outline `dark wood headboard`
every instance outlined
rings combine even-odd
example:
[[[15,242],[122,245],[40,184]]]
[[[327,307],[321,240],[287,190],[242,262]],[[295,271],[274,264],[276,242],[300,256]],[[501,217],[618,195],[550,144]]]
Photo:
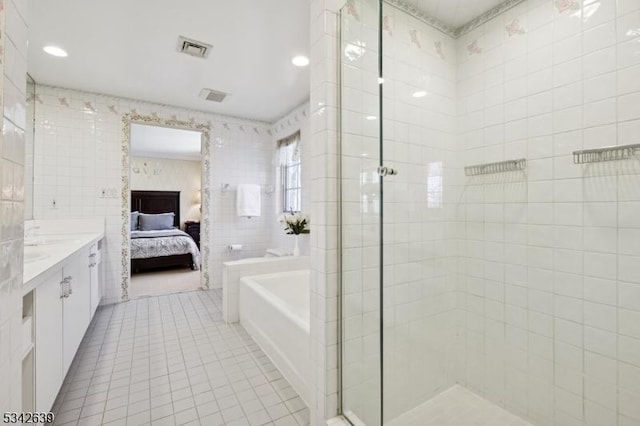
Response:
[[[138,211],[141,213],[154,214],[175,212],[174,223],[175,227],[180,228],[180,191],[149,191],[131,190],[131,211]]]

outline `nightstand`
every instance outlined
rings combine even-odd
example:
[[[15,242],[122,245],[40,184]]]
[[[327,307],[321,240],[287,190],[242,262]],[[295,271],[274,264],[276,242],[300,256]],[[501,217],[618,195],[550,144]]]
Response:
[[[193,238],[196,243],[197,247],[200,248],[200,222],[196,221],[186,221],[184,227],[185,225],[185,229],[184,231]]]

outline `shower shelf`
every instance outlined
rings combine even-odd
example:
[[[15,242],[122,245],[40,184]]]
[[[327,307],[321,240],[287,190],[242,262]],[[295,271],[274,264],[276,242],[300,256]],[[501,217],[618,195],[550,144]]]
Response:
[[[621,160],[630,158],[636,155],[640,154],[640,144],[631,144],[633,145],[616,146],[576,151],[573,152],[574,163],[578,164],[611,161]]]
[[[499,173],[514,171],[526,170],[526,159],[517,159],[515,160],[509,160],[500,162],[490,163],[468,166],[465,167],[465,175],[470,176]]]

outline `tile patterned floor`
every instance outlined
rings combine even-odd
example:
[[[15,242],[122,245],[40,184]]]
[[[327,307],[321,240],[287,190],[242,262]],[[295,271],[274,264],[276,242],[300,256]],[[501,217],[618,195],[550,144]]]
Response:
[[[83,341],[55,403],[56,425],[156,425],[251,426],[260,425],[293,426],[309,424],[309,410],[294,390],[239,324],[228,326],[222,320],[220,290],[211,290],[144,298],[99,309]]]
[[[468,390],[458,385],[456,385],[390,422],[385,422],[385,426],[499,426],[532,426],[528,422]]]

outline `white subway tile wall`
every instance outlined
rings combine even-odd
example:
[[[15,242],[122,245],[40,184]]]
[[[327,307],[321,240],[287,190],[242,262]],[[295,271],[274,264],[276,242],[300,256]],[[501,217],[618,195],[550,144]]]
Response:
[[[338,43],[338,9],[344,5],[344,0],[311,0],[310,15],[310,72],[311,155],[313,163],[311,189],[311,216],[313,223],[311,238],[311,354],[314,371],[310,405],[312,425],[320,425],[338,414],[338,236],[338,126],[338,54],[336,50]]]
[[[338,80],[337,69],[338,57],[335,48],[338,44],[338,27],[337,12],[344,2],[336,0],[312,0],[310,10],[310,72],[310,113],[311,155],[313,164],[311,188],[311,215],[313,222],[313,231],[311,235],[311,348],[314,385],[311,390],[311,424],[321,424],[338,413],[338,350],[337,341],[338,319],[337,313],[338,299],[338,192],[337,167],[339,158],[337,154]]]
[[[270,124],[222,116],[184,109],[74,90],[38,85],[37,87],[34,195],[34,218],[47,219],[106,215],[107,225],[105,276],[105,303],[120,302],[121,250],[121,171],[122,114],[134,111],[143,115],[157,115],[166,118],[175,117],[180,120],[211,124],[212,174],[211,178],[212,198],[211,254],[210,273],[213,287],[222,287],[222,262],[243,257],[262,256],[267,248],[271,224],[275,220],[272,195],[263,192],[263,216],[249,219],[236,217],[235,208],[235,187],[241,183],[256,183],[263,186],[272,185],[273,177],[272,161],[273,149]],[[229,244],[243,244],[243,250],[240,254],[228,250]],[[229,191],[222,192],[222,184],[229,184]],[[102,189],[107,189],[107,197],[102,196]]]
[[[3,48],[0,52],[0,69],[3,76],[1,86],[3,114],[3,129],[0,144],[0,396],[0,412],[18,411],[22,409],[21,397],[22,335],[22,291],[23,267],[24,176],[25,146],[24,136],[26,101],[26,65],[27,47],[26,0],[6,0],[0,10],[0,44]]]
[[[640,423],[640,415],[628,403],[640,399],[639,391],[625,377],[640,366],[640,359],[635,355],[640,345],[637,327],[640,278],[637,225],[628,220],[640,197],[640,164],[637,159],[610,163],[573,165],[572,150],[637,143],[630,135],[640,124],[638,73],[638,56],[625,44],[640,42],[640,3],[607,1],[559,2],[529,0],[458,39],[458,100],[460,149],[464,163],[488,162],[520,157],[529,158],[528,172],[466,180],[461,219],[466,221],[466,236],[460,243],[463,278],[459,301],[463,314],[464,358],[460,365],[460,383],[538,424],[623,425]],[[468,50],[475,43],[478,52]]]

